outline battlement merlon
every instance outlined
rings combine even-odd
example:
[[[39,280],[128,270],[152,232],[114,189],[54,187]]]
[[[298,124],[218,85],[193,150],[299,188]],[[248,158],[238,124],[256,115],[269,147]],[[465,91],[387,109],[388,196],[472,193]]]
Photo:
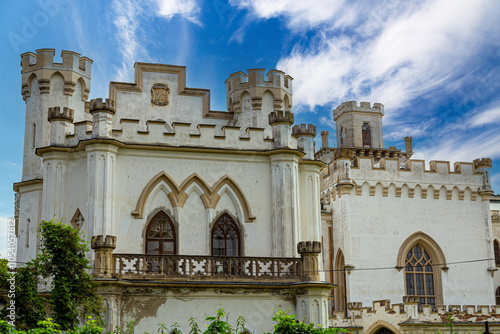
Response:
[[[72,96],[75,90],[77,82],[80,81],[82,90],[81,95],[82,101],[87,101],[90,90],[91,70],[92,60],[86,57],[81,57],[80,54],[70,51],[63,50],[61,53],[62,63],[54,62],[55,49],[38,49],[35,53],[29,52],[21,54],[22,80],[22,94],[25,101],[31,94],[31,81],[35,76],[38,81],[41,95],[50,93],[50,79],[56,73],[60,73],[64,78],[64,94]]]
[[[266,91],[270,91],[274,98],[274,110],[283,110],[290,111],[292,104],[292,82],[293,78],[282,71],[276,70],[269,70],[267,73],[267,79],[263,69],[248,69],[248,75],[241,71],[232,73],[226,81],[227,93],[227,107],[229,111],[241,112],[241,97],[245,91],[249,93],[252,100],[253,109],[261,109],[262,98]],[[285,104],[283,108],[283,103]]]
[[[351,112],[361,112],[373,114],[379,114],[381,117],[384,116],[384,105],[380,103],[374,103],[372,108],[370,105],[370,102],[361,102],[358,106],[356,101],[343,102],[343,103],[333,110],[333,117],[335,121],[343,114]]]
[[[75,52],[65,50],[61,51],[62,63],[58,63],[54,62],[55,49],[38,49],[35,54],[31,52],[28,52],[21,54],[21,58],[22,74],[41,69],[51,69],[71,71],[76,72],[85,77],[90,78],[91,76],[91,66],[93,61],[87,57],[82,56]]]
[[[109,248],[113,249],[116,248],[116,244],[117,240],[116,236],[106,235],[108,236],[99,235],[95,236],[92,236],[91,241],[91,249]]]
[[[58,121],[62,121],[72,123],[74,119],[74,110],[67,107],[63,107],[62,109],[59,107],[50,107],[52,108],[48,108],[48,121],[51,122]]]
[[[98,98],[96,99],[92,99],[89,104],[89,112],[92,114],[100,112],[110,113],[108,114],[114,115],[116,111],[116,106],[115,101],[111,100],[107,98],[103,100],[102,98]]]
[[[269,123],[271,126],[275,124],[288,124],[289,126],[293,125],[294,121],[294,114],[288,111],[286,112],[280,111],[282,110],[278,110],[270,113],[268,117],[269,119]]]
[[[315,126],[311,124],[298,124],[293,126],[292,133],[297,137],[310,137],[314,138],[316,135],[316,126]]]

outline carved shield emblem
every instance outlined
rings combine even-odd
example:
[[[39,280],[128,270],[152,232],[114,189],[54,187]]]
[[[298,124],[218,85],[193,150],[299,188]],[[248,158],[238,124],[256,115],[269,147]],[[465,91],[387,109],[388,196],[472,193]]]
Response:
[[[152,86],[151,93],[151,102],[156,105],[161,106],[163,106],[168,105],[169,101],[169,89],[167,85],[165,84],[157,83]]]

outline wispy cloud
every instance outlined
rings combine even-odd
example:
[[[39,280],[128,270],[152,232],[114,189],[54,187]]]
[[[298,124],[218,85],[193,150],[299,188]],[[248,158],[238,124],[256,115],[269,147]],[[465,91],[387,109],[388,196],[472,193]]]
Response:
[[[200,8],[195,0],[158,0],[153,3],[142,0],[113,0],[112,4],[113,20],[120,52],[122,56],[122,61],[117,70],[116,80],[121,81],[129,81],[132,76],[131,69],[135,61],[152,61],[145,42],[147,34],[141,26],[148,18],[157,16],[170,21],[174,16],[179,16],[197,25],[201,25],[199,18]]]
[[[158,15],[168,19],[170,19],[177,15],[182,17],[186,19],[191,22],[201,26],[201,21],[199,20],[200,8],[197,2],[193,0],[157,0],[159,8]]]

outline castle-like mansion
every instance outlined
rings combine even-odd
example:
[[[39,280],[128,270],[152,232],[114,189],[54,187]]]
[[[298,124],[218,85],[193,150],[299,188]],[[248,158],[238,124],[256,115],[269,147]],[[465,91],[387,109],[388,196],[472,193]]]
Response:
[[[156,332],[157,323],[179,322],[185,330],[190,315],[200,322],[221,305],[234,317],[245,315],[249,332],[256,333],[272,328],[271,316],[278,309],[290,309],[298,318],[326,326],[345,327],[354,333],[422,333],[443,330],[448,313],[455,315],[458,331],[484,331],[484,322],[500,322],[500,307],[494,306],[496,290],[500,283],[497,267],[500,263],[500,200],[490,188],[491,159],[481,158],[471,162],[430,161],[412,160],[412,137],[405,138],[405,150],[383,146],[383,104],[344,102],[333,111],[337,134],[336,145],[329,146],[328,132],[322,132],[322,148],[315,150],[316,127],[312,124],[295,124],[292,109],[292,78],[281,71],[256,69],[231,74],[227,80],[227,111],[210,111],[210,90],[186,87],[186,67],[136,62],[134,83],[110,82],[108,98],[89,100],[92,61],[73,52],[62,51],[62,63],[55,63],[52,48],[22,54],[22,94],[26,104],[25,144],[22,181],[15,183],[19,263],[27,261],[37,253],[39,222],[57,217],[83,232],[93,249],[89,254],[107,308],[106,321],[110,329],[136,319],[138,332]],[[490,328],[500,331],[500,325],[490,324]]]

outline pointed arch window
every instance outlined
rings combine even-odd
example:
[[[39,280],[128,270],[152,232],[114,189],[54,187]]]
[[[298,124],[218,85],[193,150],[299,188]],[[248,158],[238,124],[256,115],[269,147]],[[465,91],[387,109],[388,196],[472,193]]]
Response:
[[[500,285],[496,290],[495,294],[496,304],[496,305],[500,305]]]
[[[240,256],[241,250],[241,245],[240,232],[237,225],[230,215],[224,212],[217,220],[214,225],[212,229],[212,256]]]
[[[362,127],[362,135],[363,147],[371,147],[371,129],[369,123],[364,123]]]
[[[496,266],[500,266],[500,245],[498,241],[499,240],[494,240],[494,250],[495,264]]]
[[[417,244],[411,249],[410,249],[406,255],[405,266],[405,277],[406,293],[410,296],[417,296],[419,299],[419,305],[431,305],[434,307],[436,304],[435,281],[435,269],[433,266],[433,261],[427,250],[421,244]]]
[[[146,232],[146,254],[161,254],[172,255],[176,254],[176,234],[175,227],[170,218],[164,211],[160,211],[152,218],[148,225]]]

